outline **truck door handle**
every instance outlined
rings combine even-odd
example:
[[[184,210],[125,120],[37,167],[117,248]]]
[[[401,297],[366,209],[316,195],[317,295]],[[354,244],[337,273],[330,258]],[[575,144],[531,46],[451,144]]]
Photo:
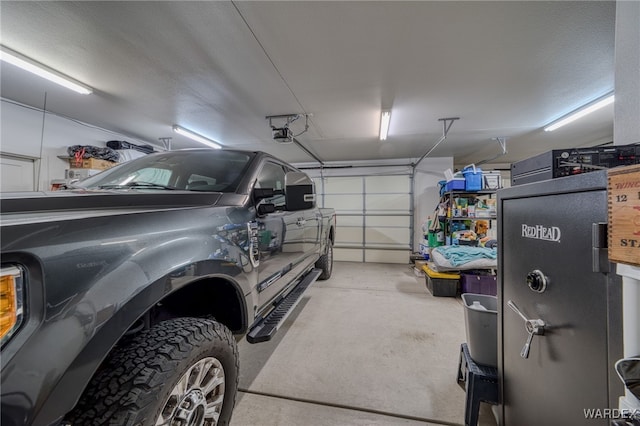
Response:
[[[298,218],[296,223],[297,223],[298,226],[304,226],[306,224],[306,220],[303,218]]]
[[[544,335],[545,327],[545,322],[541,319],[528,319],[518,308],[513,301],[509,300],[506,304],[523,319],[525,323],[525,328],[528,334],[528,336],[524,346],[520,354],[521,357],[527,359],[529,355],[530,348],[534,335]]]

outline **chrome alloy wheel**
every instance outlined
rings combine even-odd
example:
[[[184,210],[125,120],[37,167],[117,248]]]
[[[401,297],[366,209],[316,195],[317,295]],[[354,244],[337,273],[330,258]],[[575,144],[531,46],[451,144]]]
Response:
[[[218,358],[208,357],[200,360],[189,368],[177,383],[171,392],[155,424],[157,426],[216,426],[223,406],[225,390],[225,379],[223,367]]]

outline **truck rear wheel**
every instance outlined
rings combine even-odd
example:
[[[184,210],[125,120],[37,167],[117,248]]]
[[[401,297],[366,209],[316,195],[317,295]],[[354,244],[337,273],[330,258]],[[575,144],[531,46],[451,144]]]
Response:
[[[212,320],[196,318],[180,318],[162,322],[151,328],[138,334],[127,344],[115,350],[93,378],[80,401],[68,418],[72,425],[128,425],[133,426],[178,425],[208,426],[229,424],[235,401],[238,383],[238,353],[235,339],[226,327]]]
[[[326,280],[330,278],[332,273],[333,265],[333,247],[331,243],[332,242],[328,242],[327,253],[321,256],[316,262],[315,267],[321,269],[322,271],[321,275],[317,278],[320,280]]]

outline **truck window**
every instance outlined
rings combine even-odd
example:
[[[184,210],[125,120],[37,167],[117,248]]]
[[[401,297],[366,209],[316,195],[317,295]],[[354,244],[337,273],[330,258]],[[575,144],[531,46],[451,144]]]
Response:
[[[196,189],[196,190],[204,186],[212,186],[216,185],[217,180],[214,178],[197,174],[193,174],[189,176],[186,186],[186,188],[191,190]]]
[[[259,174],[255,187],[258,188],[271,188],[275,190],[284,190],[285,172],[282,166],[278,164],[270,162],[266,162]],[[271,203],[275,205],[276,209],[282,209],[285,205],[285,198],[284,194],[278,194],[273,197],[265,199],[265,203]]]
[[[235,192],[247,169],[252,159],[252,153],[220,150],[186,150],[151,154],[119,165],[82,181],[73,186],[91,189],[95,188],[101,189],[107,186],[133,186],[137,183],[155,184],[183,190],[200,191]],[[279,181],[284,182],[283,178]]]

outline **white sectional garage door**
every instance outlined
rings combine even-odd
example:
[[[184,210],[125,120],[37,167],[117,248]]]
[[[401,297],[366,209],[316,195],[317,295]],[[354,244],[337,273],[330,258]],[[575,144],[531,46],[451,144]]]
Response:
[[[410,247],[412,218],[411,191],[411,175],[398,175],[350,176],[341,177],[333,176],[315,180],[322,206],[335,208],[337,215],[337,228],[334,255],[335,259],[343,261],[401,263],[408,263],[411,251]]]

